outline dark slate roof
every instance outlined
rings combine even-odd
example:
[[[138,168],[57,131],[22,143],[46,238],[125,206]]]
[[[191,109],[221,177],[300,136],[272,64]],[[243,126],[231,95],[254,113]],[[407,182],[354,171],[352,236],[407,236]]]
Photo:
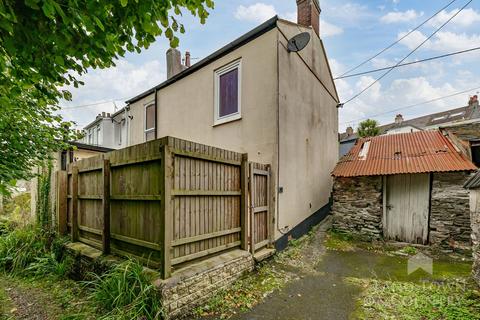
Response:
[[[475,189],[480,187],[480,171],[476,171],[478,172],[472,176],[465,182],[464,187],[464,188],[469,189]]]
[[[400,123],[392,123],[380,126],[379,125],[380,135],[391,129],[398,128],[406,126],[411,126],[419,128],[423,128],[436,125],[440,126],[441,124],[477,118],[480,118],[480,111],[476,108],[469,108],[469,106],[464,106],[466,107],[462,107],[440,112],[427,115],[408,120],[405,120]],[[358,138],[357,134],[352,135],[348,136],[346,132],[340,134],[340,142],[343,142],[345,140],[351,140],[352,137]]]
[[[276,27],[278,19],[278,16],[274,16],[254,29],[230,43],[198,62],[169,79],[150,89],[126,101],[127,105],[139,100],[155,92],[155,91],[168,86],[185,77],[193,73],[214,61],[253,40]]]
[[[79,149],[94,151],[106,153],[109,152],[116,150],[110,148],[93,145],[86,144],[78,142],[72,141],[74,142],[69,142],[69,144],[74,146],[78,148]]]

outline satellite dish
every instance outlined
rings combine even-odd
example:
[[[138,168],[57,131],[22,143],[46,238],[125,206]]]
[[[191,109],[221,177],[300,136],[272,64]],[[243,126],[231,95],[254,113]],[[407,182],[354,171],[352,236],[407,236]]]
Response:
[[[302,33],[298,34],[290,39],[287,46],[289,52],[296,52],[300,51],[306,47],[310,40],[310,35],[307,31]]]

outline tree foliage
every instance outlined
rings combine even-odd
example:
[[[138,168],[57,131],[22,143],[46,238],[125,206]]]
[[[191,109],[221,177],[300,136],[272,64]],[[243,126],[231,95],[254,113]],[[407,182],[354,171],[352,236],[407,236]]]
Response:
[[[66,147],[66,142],[76,137],[71,129],[73,124],[65,121],[56,113],[59,109],[58,104],[61,99],[71,100],[71,94],[65,88],[71,85],[77,87],[83,84],[77,77],[87,72],[88,68],[106,68],[114,66],[116,60],[127,52],[140,52],[162,35],[169,39],[171,47],[176,47],[179,41],[176,35],[185,31],[183,25],[177,21],[183,10],[197,16],[203,24],[208,16],[207,10],[213,7],[213,0],[8,0],[0,0],[0,192],[5,192],[7,185],[16,179],[24,179],[30,177],[30,169],[49,156],[53,150]]]
[[[359,124],[358,131],[358,135],[361,137],[370,137],[379,135],[380,131],[379,127],[377,126],[379,125],[377,121],[372,119],[368,119],[363,121]]]

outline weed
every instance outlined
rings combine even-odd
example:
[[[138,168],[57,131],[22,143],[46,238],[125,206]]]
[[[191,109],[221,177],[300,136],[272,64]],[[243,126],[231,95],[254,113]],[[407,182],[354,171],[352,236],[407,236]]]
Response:
[[[108,314],[103,318],[108,319],[113,318],[136,319],[160,319],[163,315],[162,305],[156,289],[152,283],[152,279],[144,272],[143,266],[131,259],[117,265],[102,276],[92,275],[95,279],[87,283],[91,290],[91,299],[97,303]]]
[[[440,283],[419,283],[401,282],[366,279],[361,279],[349,278],[348,281],[362,286],[365,290],[362,295],[359,305],[359,309],[357,315],[359,319],[396,319],[400,317],[402,319],[443,319],[447,320],[462,319],[466,320],[473,319],[479,319],[480,309],[480,297],[478,291],[474,291],[465,283],[452,280]]]
[[[411,246],[407,246],[402,249],[403,252],[409,255],[415,255],[417,253],[417,249],[415,247]]]

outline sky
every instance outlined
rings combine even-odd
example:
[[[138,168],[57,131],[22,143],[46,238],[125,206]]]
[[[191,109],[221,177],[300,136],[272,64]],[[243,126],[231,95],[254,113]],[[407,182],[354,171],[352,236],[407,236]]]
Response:
[[[372,118],[383,124],[392,122],[398,112],[406,119],[467,105],[469,96],[480,92],[479,68],[480,51],[447,58],[395,69],[360,96],[347,103],[339,111],[339,128],[341,132],[348,126],[356,127],[363,119]],[[371,57],[419,25],[452,0],[320,0],[321,12],[320,34],[324,43],[333,75],[337,76]],[[102,111],[112,112],[124,106],[124,101],[166,80],[165,52],[168,48],[168,40],[160,36],[151,47],[139,54],[128,54],[116,63],[117,67],[101,70],[91,70],[81,78],[86,84],[78,89],[72,87],[73,101],[62,101],[62,114],[66,120],[75,121],[79,129],[94,120],[96,115]],[[296,21],[296,0],[215,0],[215,8],[203,26],[197,19],[186,13],[180,18],[187,32],[180,36],[180,51],[190,51],[194,63],[242,35],[276,14],[285,19]],[[468,6],[405,61],[412,61],[480,46],[480,2],[473,1]],[[359,72],[394,65],[401,60],[468,2],[468,0],[456,0],[453,4],[392,48],[355,71]],[[382,72],[335,81],[342,102],[346,102],[381,76]],[[462,91],[468,91],[463,94],[417,106],[413,105]]]

